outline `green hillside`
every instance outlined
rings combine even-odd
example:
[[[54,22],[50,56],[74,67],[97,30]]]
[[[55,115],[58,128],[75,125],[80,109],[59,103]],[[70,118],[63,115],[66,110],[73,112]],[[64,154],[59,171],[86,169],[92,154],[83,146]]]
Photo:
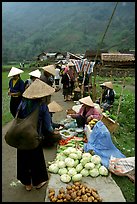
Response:
[[[14,60],[31,59],[44,51],[49,52],[69,51],[75,53],[85,53],[86,50],[95,50],[103,35],[111,15],[116,4],[116,2],[2,2],[2,41],[3,45],[2,48],[3,62]],[[104,41],[102,48],[105,49],[117,50],[122,49],[135,49],[135,2],[119,2]]]

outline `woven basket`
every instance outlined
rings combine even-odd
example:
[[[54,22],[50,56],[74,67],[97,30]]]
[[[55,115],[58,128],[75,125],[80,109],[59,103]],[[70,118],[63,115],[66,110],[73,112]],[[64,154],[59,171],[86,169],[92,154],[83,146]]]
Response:
[[[103,115],[101,121],[103,122],[110,132],[110,133],[114,133],[118,128],[119,127],[119,123],[118,123],[107,116],[103,113],[101,114]]]

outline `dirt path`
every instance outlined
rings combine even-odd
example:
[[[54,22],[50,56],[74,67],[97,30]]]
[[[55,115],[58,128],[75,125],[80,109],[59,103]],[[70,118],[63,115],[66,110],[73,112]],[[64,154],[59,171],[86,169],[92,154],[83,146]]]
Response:
[[[23,185],[19,183],[18,182],[16,178],[16,149],[11,147],[7,145],[4,139],[4,135],[8,128],[10,124],[9,122],[7,125],[2,128],[2,202],[44,202],[44,201],[46,194],[46,186],[39,190],[33,189],[30,193],[25,190]],[[68,102],[64,102],[63,96],[62,94],[62,90],[58,91],[60,92],[55,92],[50,100],[54,100],[58,103],[63,107],[63,111],[58,113],[55,113],[53,117],[54,122],[58,122],[62,120],[66,117],[66,109],[70,108],[74,105],[73,101]],[[56,154],[56,147],[52,147],[54,148],[44,149],[44,153],[46,162],[51,161],[55,158]]]
[[[33,189],[30,193],[25,190],[23,185],[17,182],[16,175],[16,149],[11,147],[7,145],[4,139],[4,135],[8,128],[10,124],[9,122],[7,125],[2,128],[2,202],[44,202],[44,201],[46,194],[46,186],[39,190]],[[69,102],[64,102],[63,96],[62,94],[62,90],[58,91],[60,92],[55,92],[50,100],[54,100],[58,103],[63,107],[63,111],[58,113],[54,114],[53,119],[54,122],[58,122],[66,118],[66,110],[67,109],[71,108],[74,104],[73,100]],[[44,149],[44,153],[46,162],[51,161],[55,158],[56,154],[56,147],[52,147],[54,148]],[[134,92],[135,92],[135,86],[127,86],[124,88],[126,88]]]

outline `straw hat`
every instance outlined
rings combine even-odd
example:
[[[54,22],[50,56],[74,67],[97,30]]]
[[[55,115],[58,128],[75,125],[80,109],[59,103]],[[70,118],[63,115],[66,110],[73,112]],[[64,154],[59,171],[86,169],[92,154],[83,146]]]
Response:
[[[90,96],[89,96],[79,99],[80,102],[84,104],[89,106],[94,107],[94,104]]]
[[[53,94],[55,91],[56,90],[44,82],[39,79],[37,79],[24,91],[23,96],[23,97],[31,99],[40,98]]]
[[[53,75],[54,77],[55,75],[55,66],[53,65],[50,65],[42,67],[43,70]]]
[[[57,102],[53,101],[52,102],[48,104],[49,112],[55,113],[53,112],[59,112],[63,110],[62,108]]]
[[[41,74],[41,73],[37,68],[37,70],[30,72],[29,75],[37,78],[40,78]]]
[[[8,77],[10,77],[23,73],[24,71],[18,68],[14,67],[12,67],[8,75]]]
[[[62,65],[61,67],[63,70],[66,66],[67,65]]]
[[[68,66],[74,66],[74,65],[71,61],[70,63],[69,61]]]
[[[74,91],[79,92],[82,90],[78,87],[77,86],[74,90]]]
[[[108,88],[113,89],[113,85],[112,82],[105,82],[102,84],[100,84],[100,86],[104,86]]]

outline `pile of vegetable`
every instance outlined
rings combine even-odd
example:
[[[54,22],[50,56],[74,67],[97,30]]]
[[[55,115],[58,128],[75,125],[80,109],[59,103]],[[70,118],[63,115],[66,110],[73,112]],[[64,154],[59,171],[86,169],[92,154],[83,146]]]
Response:
[[[65,190],[62,186],[59,190],[57,195],[55,197],[55,192],[54,188],[50,188],[48,192],[48,196],[51,202],[102,202],[102,199],[98,193],[98,192],[95,188],[91,188],[86,185],[87,184],[83,184],[80,182],[75,182],[71,185],[67,185]]]
[[[98,121],[98,120],[94,118],[94,119],[91,120],[88,124],[91,128],[91,130],[94,126]]]
[[[113,114],[108,111],[103,112],[105,113],[105,116],[111,118],[112,120],[116,120],[117,117]]]
[[[78,149],[83,150],[83,146],[85,142],[86,143],[87,142],[87,138],[86,135],[82,138],[80,138],[76,136],[72,136],[71,138],[68,138],[64,140],[64,139],[59,140],[59,144],[57,148],[57,153],[61,153],[63,151],[67,148],[70,147],[74,147]]]
[[[59,174],[60,176],[60,180],[65,183],[69,183],[71,181],[75,182],[78,181],[82,180],[82,177],[88,177],[86,176],[96,177],[100,175],[105,176],[109,175],[108,174],[108,170],[105,166],[101,165],[101,160],[100,156],[96,155],[91,155],[91,153],[87,152],[88,153],[84,152],[82,154],[82,151],[76,148],[72,147],[68,147],[60,153],[57,153],[57,155],[55,159],[49,166],[48,170],[52,173]]]

